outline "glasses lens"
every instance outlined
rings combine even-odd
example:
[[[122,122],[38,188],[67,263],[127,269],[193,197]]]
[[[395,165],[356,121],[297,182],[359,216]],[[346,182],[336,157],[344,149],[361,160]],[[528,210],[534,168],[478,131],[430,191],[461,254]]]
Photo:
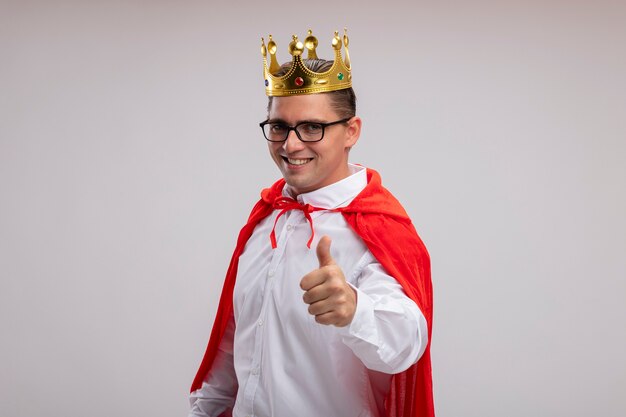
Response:
[[[322,124],[316,123],[305,123],[298,125],[297,130],[300,136],[303,141],[319,141],[323,137],[324,127]]]
[[[287,126],[283,124],[277,123],[268,123],[263,126],[264,134],[267,139],[271,141],[284,141],[288,134],[289,130]]]

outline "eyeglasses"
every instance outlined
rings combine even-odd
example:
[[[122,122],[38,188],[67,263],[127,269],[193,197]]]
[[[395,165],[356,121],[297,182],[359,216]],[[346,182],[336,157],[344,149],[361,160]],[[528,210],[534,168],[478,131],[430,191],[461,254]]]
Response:
[[[287,140],[289,133],[294,130],[299,140],[303,142],[317,142],[322,140],[324,136],[325,128],[333,125],[348,122],[351,118],[346,118],[340,120],[328,123],[310,122],[309,121],[301,122],[294,126],[290,126],[281,122],[271,122],[267,120],[259,124],[266,139],[271,142],[283,142]]]

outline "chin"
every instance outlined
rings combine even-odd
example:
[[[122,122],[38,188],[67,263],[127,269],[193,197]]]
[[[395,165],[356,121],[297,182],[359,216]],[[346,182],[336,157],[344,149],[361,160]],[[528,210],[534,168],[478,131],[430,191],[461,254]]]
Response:
[[[299,180],[289,176],[285,174],[284,178],[287,184],[291,187],[298,192],[298,194],[304,193],[308,192],[313,191],[318,188],[316,184],[312,184],[311,182],[304,180]]]

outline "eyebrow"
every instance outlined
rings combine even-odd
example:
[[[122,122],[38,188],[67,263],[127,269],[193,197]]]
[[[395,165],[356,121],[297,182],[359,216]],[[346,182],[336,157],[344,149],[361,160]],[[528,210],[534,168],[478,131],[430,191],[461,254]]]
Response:
[[[292,126],[295,126],[304,123],[318,123],[323,124],[328,122],[317,119],[306,119],[297,122]],[[273,119],[268,119],[268,123],[281,123],[287,125],[289,124],[284,120],[279,118],[275,118]]]

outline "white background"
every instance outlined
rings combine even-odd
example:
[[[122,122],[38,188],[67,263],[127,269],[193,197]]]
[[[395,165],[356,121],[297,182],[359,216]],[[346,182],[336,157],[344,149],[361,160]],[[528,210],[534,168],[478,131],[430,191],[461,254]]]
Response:
[[[186,416],[187,391],[205,349],[225,271],[240,228],[260,190],[278,177],[257,124],[266,116],[259,39],[273,33],[282,62],[290,59],[286,49],[292,32],[304,37],[309,26],[320,39],[319,56],[330,58],[332,31],[348,26],[354,81],[365,130],[351,160],[380,170],[384,183],[404,204],[431,253],[435,294],[435,323],[432,347],[436,410],[440,417],[593,416],[618,417],[626,414],[626,78],[626,7],[624,2],[540,1],[422,2],[222,2],[218,1],[0,1],[0,416],[7,417]]]

